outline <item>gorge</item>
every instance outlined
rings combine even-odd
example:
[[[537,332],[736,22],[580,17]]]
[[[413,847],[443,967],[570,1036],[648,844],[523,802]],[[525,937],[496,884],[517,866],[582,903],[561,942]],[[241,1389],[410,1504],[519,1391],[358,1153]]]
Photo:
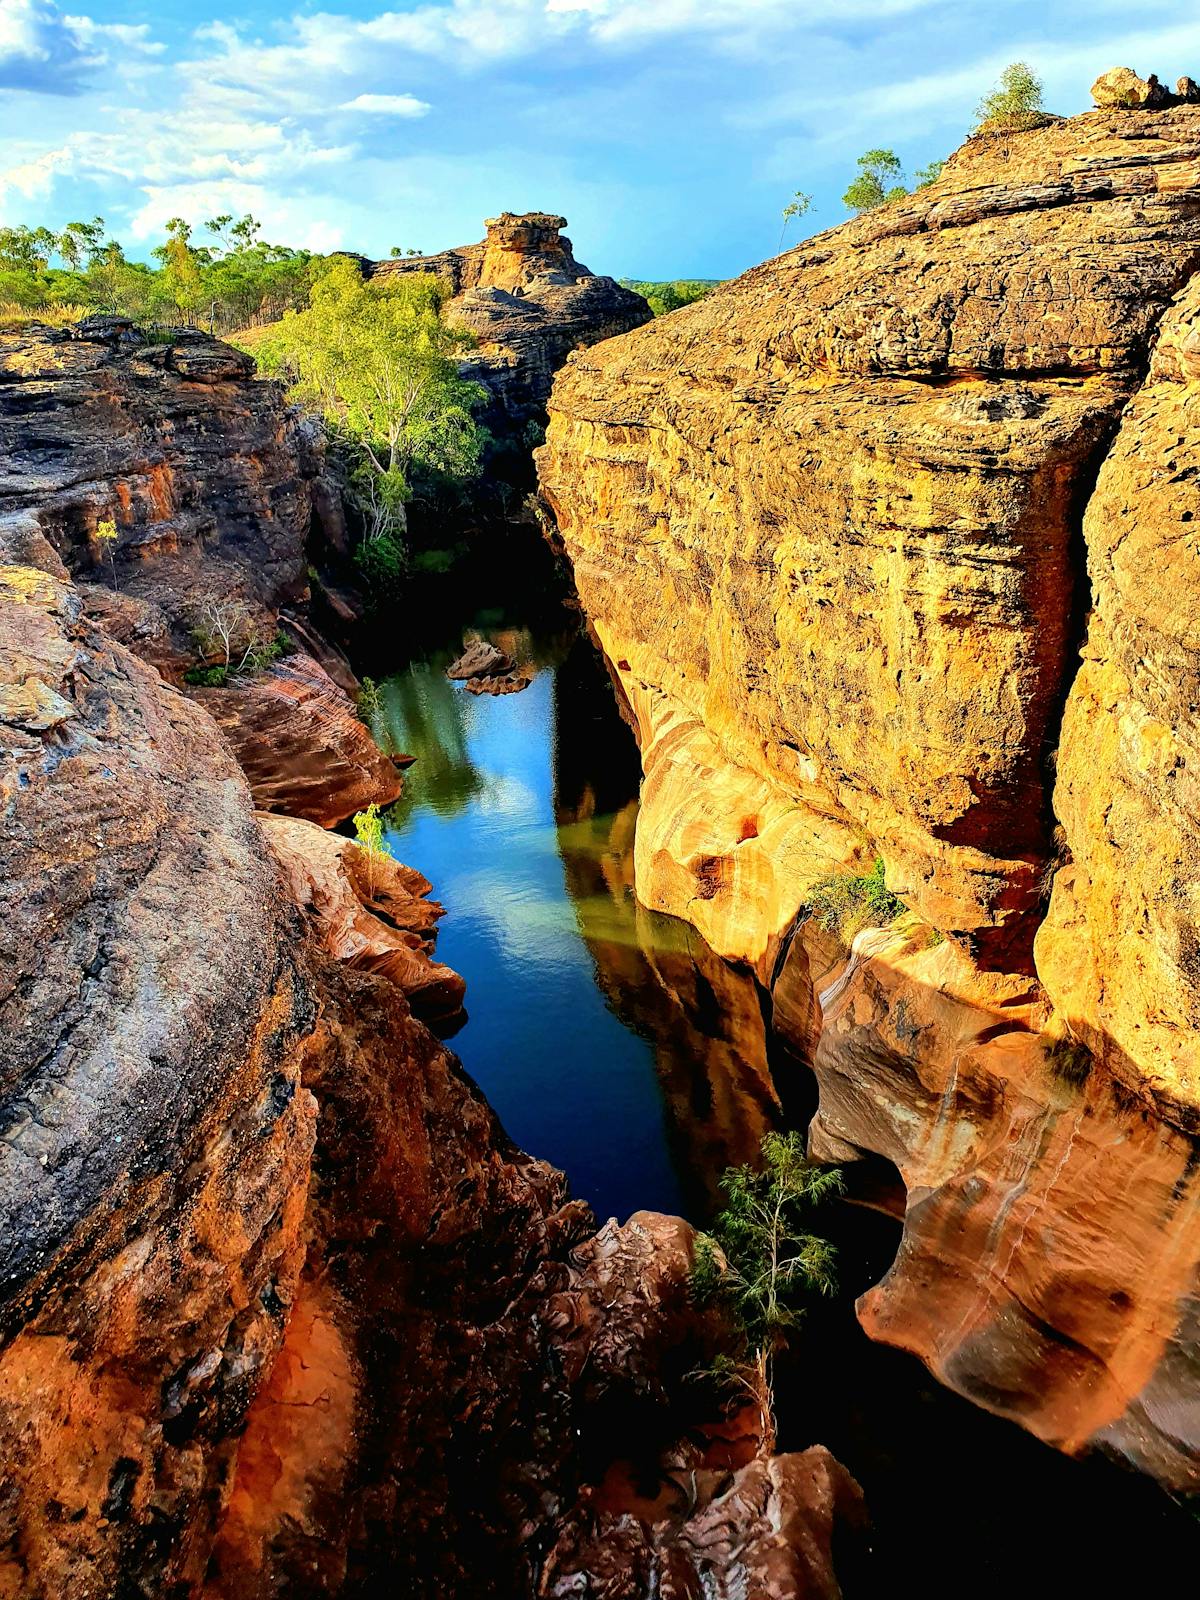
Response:
[[[1195,1546],[1188,1499],[1200,1490],[1195,728],[1196,265],[1200,264],[1200,108],[1098,112],[968,141],[929,188],[793,249],[666,318],[578,264],[550,214],[496,218],[483,245],[362,268],[447,274],[451,313],[474,321],[491,428],[523,472],[534,438],[540,500],[478,583],[488,600],[323,638],[350,538],[324,439],[236,349],[189,329],[149,338],[125,318],[0,334],[0,726],[3,736],[0,1149],[0,1595],[848,1596],[895,1586],[960,1593],[953,1532],[938,1563],[912,1534],[923,1483],[999,1542],[1021,1494],[1044,1505],[1041,1538],[1106,1517],[1170,1568]],[[694,1377],[732,1334],[690,1294],[693,1228],[711,1220],[720,1172],[787,1123],[847,1175],[842,1296],[818,1315],[781,1387],[782,1453],[767,1458]],[[821,885],[863,881],[878,860],[902,913],[844,936],[812,912]],[[443,672],[473,631],[503,648],[531,681],[504,698],[468,697]],[[217,684],[194,681],[217,657],[196,629],[222,605],[263,657]],[[1102,1548],[1024,1581],[1037,1594],[1120,1570]],[[370,802],[385,805],[390,856],[365,852],[344,825]],[[1012,1593],[1034,1549],[1016,1541],[974,1593]],[[379,680],[373,709],[354,704],[365,671]]]

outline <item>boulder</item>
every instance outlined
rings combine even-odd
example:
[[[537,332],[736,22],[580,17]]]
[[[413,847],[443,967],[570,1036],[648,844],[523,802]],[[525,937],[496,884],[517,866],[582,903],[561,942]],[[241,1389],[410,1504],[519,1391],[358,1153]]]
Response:
[[[1093,84],[1090,92],[1095,105],[1101,109],[1134,108],[1150,109],[1161,101],[1162,89],[1154,75],[1143,80],[1129,67],[1120,67],[1105,71]]]
[[[511,658],[489,641],[479,638],[467,643],[461,656],[446,669],[446,676],[452,680],[461,680],[511,673],[515,664]]]

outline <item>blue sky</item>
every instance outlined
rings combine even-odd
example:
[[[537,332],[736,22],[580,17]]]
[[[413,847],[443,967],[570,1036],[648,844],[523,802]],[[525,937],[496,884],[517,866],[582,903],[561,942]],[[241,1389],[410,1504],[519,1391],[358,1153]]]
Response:
[[[977,103],[1009,60],[1026,58],[1046,80],[1048,109],[1070,114],[1087,108],[1089,84],[1103,68],[1122,63],[1172,82],[1183,71],[1200,78],[1200,13],[1192,0],[1009,0],[390,0],[330,0],[320,7],[283,0],[116,0],[0,0],[0,221],[61,223],[100,212],[133,255],[147,253],[168,217],[254,212],[272,241],[383,254],[393,245],[432,250],[481,237],[483,218],[505,209],[562,211],[581,259],[597,271],[647,277],[732,275],[778,249],[781,208],[797,187],[816,197],[805,231],[828,228],[847,216],[839,200],[861,150],[893,146],[910,171],[959,144]]]

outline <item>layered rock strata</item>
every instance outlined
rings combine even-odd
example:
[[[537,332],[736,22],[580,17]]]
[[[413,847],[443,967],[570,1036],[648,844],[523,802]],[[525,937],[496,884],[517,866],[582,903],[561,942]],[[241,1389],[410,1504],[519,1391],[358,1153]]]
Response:
[[[638,896],[695,923],[718,952],[751,963],[774,996],[776,1022],[816,1069],[822,1092],[814,1143],[830,1157],[886,1157],[907,1188],[905,1236],[896,1268],[861,1310],[872,1331],[920,1352],[948,1382],[1066,1448],[1111,1447],[1179,1489],[1200,1486],[1200,1436],[1190,1404],[1200,1234],[1192,1195],[1197,1091],[1194,814],[1187,783],[1195,727],[1190,482],[1200,447],[1186,421],[1200,237],[1200,111],[1184,106],[1160,112],[1103,112],[965,144],[934,185],[762,265],[693,306],[570,360],[556,383],[539,471],[590,622],[610,659],[640,740],[645,774],[636,856]],[[877,858],[910,914],[896,932],[858,934],[850,951],[807,914],[821,883],[865,884]]]
[[[489,398],[483,420],[495,437],[528,450],[532,429],[540,433],[554,375],[572,350],[593,344],[650,320],[651,312],[644,299],[608,277],[593,274],[575,259],[570,241],[561,233],[567,219],[542,213],[508,214],[487,221],[484,241],[432,255],[363,263],[368,276],[379,279],[403,272],[432,272],[445,280],[452,292],[446,310],[447,319],[476,337],[479,349],[464,365],[464,375],[483,384]]]
[[[340,502],[323,480],[323,442],[284,402],[279,386],[255,379],[253,358],[194,329],[176,329],[153,341],[119,318],[92,318],[70,329],[33,328],[0,337],[0,542],[41,535],[76,579],[96,578],[120,596],[112,603],[165,619],[164,659],[173,653],[185,666],[196,654],[192,631],[206,602],[243,606],[253,620],[271,624],[281,605],[301,602],[307,594],[305,543],[316,516],[339,541]],[[111,522],[116,537],[107,540],[97,530]]]

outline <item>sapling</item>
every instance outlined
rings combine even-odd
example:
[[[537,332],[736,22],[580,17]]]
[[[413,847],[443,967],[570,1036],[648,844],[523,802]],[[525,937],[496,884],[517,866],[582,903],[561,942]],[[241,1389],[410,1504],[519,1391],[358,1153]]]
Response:
[[[366,809],[355,814],[353,820],[357,842],[367,855],[368,888],[369,896],[374,899],[374,880],[375,860],[386,853],[383,843],[383,826],[378,803],[371,802]]]
[[[761,1143],[762,1167],[757,1171],[747,1165],[728,1169],[720,1181],[728,1203],[714,1222],[711,1233],[698,1238],[692,1288],[700,1301],[723,1300],[744,1340],[740,1357],[718,1359],[713,1369],[721,1379],[748,1394],[759,1413],[760,1454],[771,1455],[777,1442],[773,1382],[774,1359],[803,1317],[805,1298],[833,1293],[835,1246],[806,1229],[805,1216],[843,1190],[842,1176],[838,1169],[818,1166],[807,1159],[800,1133],[769,1133]]]
[[[115,548],[118,537],[118,531],[113,519],[102,519],[96,525],[95,536],[108,556],[114,589],[118,586],[115,573]]]

